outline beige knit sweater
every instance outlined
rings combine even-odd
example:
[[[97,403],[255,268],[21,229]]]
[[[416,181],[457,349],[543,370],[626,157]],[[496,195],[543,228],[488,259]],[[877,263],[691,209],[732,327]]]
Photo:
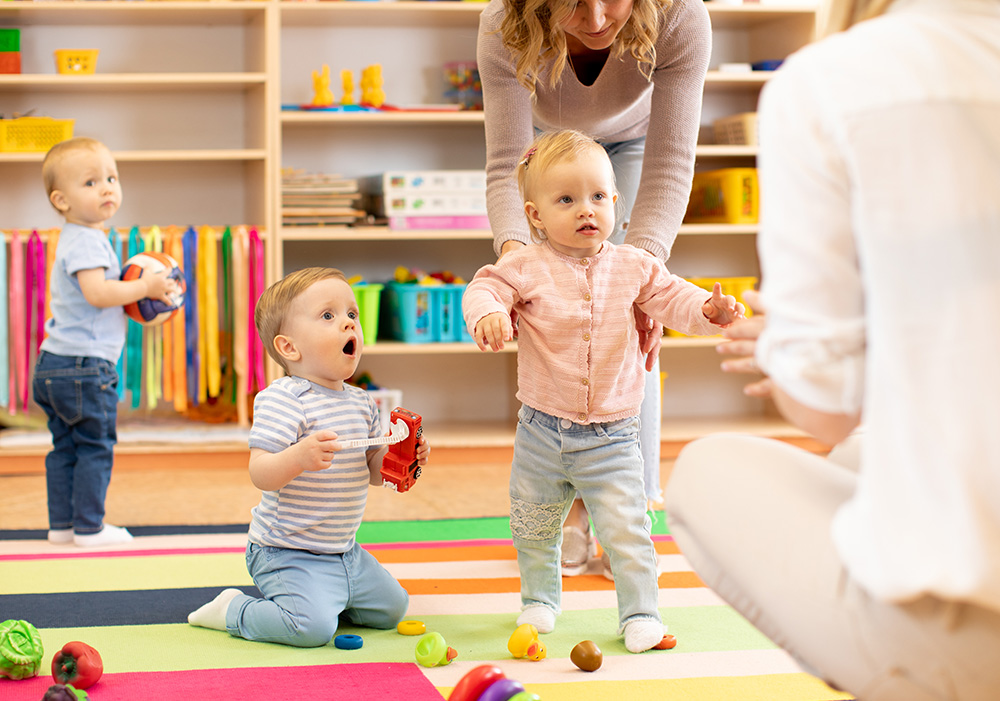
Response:
[[[638,62],[628,54],[617,60],[609,59],[593,85],[584,86],[568,66],[556,88],[549,88],[547,74],[538,81],[534,105],[528,92],[516,80],[514,62],[497,32],[504,12],[503,0],[492,0],[481,14],[477,55],[484,96],[487,154],[487,205],[497,253],[504,242],[513,238],[528,244],[530,237],[513,171],[533,137],[533,126],[545,130],[573,127],[603,142],[617,142],[647,136],[640,188],[631,212],[626,242],[666,260],[681,223],[689,197],[702,102],[703,84],[711,51],[712,34],[709,17],[702,0],[674,0],[656,45],[657,65],[650,83],[639,71]]]

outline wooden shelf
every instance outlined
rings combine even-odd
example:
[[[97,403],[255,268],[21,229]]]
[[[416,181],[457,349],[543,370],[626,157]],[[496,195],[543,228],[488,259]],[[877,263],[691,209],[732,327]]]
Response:
[[[326,2],[314,3],[280,2],[283,26],[314,26],[318,24],[348,25],[356,27],[412,26],[431,27],[477,27],[479,16],[486,6],[487,2],[427,2],[402,0],[397,2]]]
[[[449,230],[393,230],[386,227],[284,227],[281,231],[281,239],[288,242],[372,242],[419,241],[480,240],[492,240],[493,236],[491,230],[465,230],[461,229]],[[755,235],[759,228],[758,224],[682,224],[679,235]]]
[[[289,126],[308,124],[355,125],[375,126],[379,125],[394,126],[444,125],[459,124],[484,125],[484,115],[482,111],[465,110],[455,111],[438,110],[420,111],[369,111],[361,112],[355,111],[345,112],[310,110],[296,111],[284,110],[281,114],[281,123]]]
[[[264,14],[267,5],[272,4],[272,0],[257,1],[235,0],[224,2],[185,2],[181,1],[139,2],[124,0],[105,0],[101,2],[84,2],[65,0],[54,0],[33,2],[29,0],[8,0],[0,3],[0,20],[5,26],[11,21],[19,26],[39,25],[65,25],[69,26],[102,25],[160,25],[194,23],[205,25],[229,25],[245,23]]]
[[[818,2],[814,3],[803,2],[797,5],[780,6],[773,6],[753,4],[733,5],[724,5],[710,2],[706,4],[712,23],[713,29],[750,29],[779,22],[797,21],[809,25],[813,24]]]
[[[35,74],[0,75],[0,91],[37,92],[49,91],[68,92],[101,92],[124,91],[133,93],[147,91],[216,91],[230,89],[239,90],[264,85],[267,79],[266,74],[261,72],[241,73],[218,73],[173,72],[169,73],[98,73],[85,75]]]
[[[116,151],[112,153],[118,162],[218,162],[231,161],[235,162],[252,161],[261,161],[265,159],[267,154],[265,149],[204,149],[200,150],[150,150]],[[44,158],[44,152],[33,152],[29,153],[0,153],[0,163],[40,163]]]

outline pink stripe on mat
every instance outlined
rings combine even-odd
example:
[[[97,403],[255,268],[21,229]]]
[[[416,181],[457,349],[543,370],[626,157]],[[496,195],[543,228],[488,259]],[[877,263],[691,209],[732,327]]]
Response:
[[[419,670],[416,663],[359,663],[315,666],[215,669],[170,672],[105,673],[87,692],[94,701],[137,701],[143,699],[175,699],[189,701],[246,701],[250,699],[280,700],[285,699],[355,699],[369,701],[442,701],[443,697]],[[47,676],[18,681],[0,679],[0,694],[4,699],[34,701],[42,698],[53,679]]]
[[[211,554],[244,553],[245,547],[207,547],[203,548],[179,548],[116,550],[112,551],[104,550],[99,550],[76,552],[21,554],[0,555],[0,561],[46,560],[55,559],[104,558],[174,555],[188,555]]]

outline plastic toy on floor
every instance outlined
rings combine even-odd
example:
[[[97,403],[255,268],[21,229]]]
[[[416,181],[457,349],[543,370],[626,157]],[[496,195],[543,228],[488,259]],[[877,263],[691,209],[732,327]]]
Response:
[[[415,650],[415,656],[418,663],[425,667],[446,666],[457,657],[457,651],[453,648],[449,647],[440,633],[434,632],[425,635],[418,640]]]
[[[527,658],[533,661],[538,661],[545,658],[547,653],[546,646],[539,640],[537,628],[533,624],[526,623],[519,626],[510,637],[508,643],[508,649],[515,658]]]
[[[24,620],[9,619],[0,623],[0,678],[5,677],[14,680],[28,679],[37,675],[41,667],[44,650],[40,634],[35,626]]]

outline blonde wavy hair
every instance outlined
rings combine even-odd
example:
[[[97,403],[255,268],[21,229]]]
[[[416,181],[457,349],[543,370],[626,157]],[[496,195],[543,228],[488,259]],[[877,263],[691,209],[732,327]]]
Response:
[[[820,12],[818,27],[818,36],[822,38],[848,29],[859,22],[873,18],[885,13],[894,0],[827,0]]]
[[[543,133],[536,137],[516,168],[517,183],[523,201],[533,200],[536,187],[543,181],[548,170],[558,164],[574,161],[583,154],[591,152],[599,153],[605,159],[612,178],[612,186],[615,186],[614,171],[605,148],[591,137],[577,130],[567,129]],[[528,224],[533,241],[539,242],[545,239],[544,234],[536,229],[528,217]]]
[[[568,53],[566,36],[561,27],[570,17],[577,4],[576,0],[504,0],[505,14],[499,31],[503,44],[516,58],[515,70],[518,82],[534,95],[536,83],[551,61],[549,83],[552,88],[558,84],[568,63]],[[632,11],[625,25],[615,39],[611,48],[611,58],[619,58],[627,51],[638,61],[640,71],[650,81],[656,64],[655,43],[659,36],[666,10],[671,7],[673,0],[633,0]]]

